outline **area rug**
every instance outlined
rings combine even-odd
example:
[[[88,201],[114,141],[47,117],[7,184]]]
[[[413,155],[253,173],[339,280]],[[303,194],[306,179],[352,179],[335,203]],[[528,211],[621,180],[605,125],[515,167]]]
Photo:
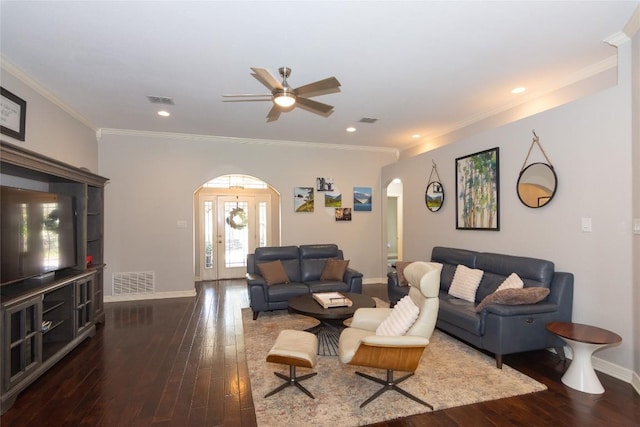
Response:
[[[277,394],[265,399],[264,395],[283,382],[272,373],[276,371],[288,375],[289,367],[266,362],[266,356],[280,331],[284,329],[303,330],[317,324],[318,320],[298,315],[291,315],[284,311],[260,313],[258,320],[253,321],[250,309],[243,309],[242,313],[246,354],[250,376],[253,400],[258,426],[359,426],[412,415],[429,411],[429,409],[393,391],[388,391],[361,410],[359,405],[382,386],[354,374],[356,370],[381,378],[385,377],[386,371],[340,364],[337,356],[318,356],[318,363],[313,370],[298,368],[298,376],[315,370],[319,374],[304,381],[303,385],[316,396],[313,400],[294,387],[288,387]],[[437,410],[546,390],[546,386],[505,365],[500,369],[496,368],[494,359],[441,332],[436,330],[424,353],[419,367],[414,376],[402,383],[402,388],[430,403]]]

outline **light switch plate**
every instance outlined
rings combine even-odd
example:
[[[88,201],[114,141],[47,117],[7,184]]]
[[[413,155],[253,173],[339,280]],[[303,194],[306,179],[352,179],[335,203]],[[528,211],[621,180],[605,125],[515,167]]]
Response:
[[[635,218],[633,221],[633,233],[636,234],[640,234],[640,218]]]
[[[581,223],[581,227],[583,232],[591,232],[592,230],[592,219],[590,218],[582,218]]]

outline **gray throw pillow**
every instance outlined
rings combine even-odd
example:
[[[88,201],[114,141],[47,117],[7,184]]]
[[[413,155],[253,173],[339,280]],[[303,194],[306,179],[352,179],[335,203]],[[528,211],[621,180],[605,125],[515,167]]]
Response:
[[[536,287],[527,287],[529,288],[515,289],[508,289],[498,290],[484,298],[475,308],[475,312],[480,312],[486,305],[493,304],[518,305],[527,304],[533,304],[541,301],[546,298],[550,291],[548,288]]]

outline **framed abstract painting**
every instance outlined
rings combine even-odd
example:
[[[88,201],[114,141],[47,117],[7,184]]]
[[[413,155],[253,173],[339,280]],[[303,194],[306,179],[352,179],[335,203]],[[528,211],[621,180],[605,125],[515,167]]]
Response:
[[[455,159],[456,161],[456,229],[499,231],[499,149],[497,147]]]

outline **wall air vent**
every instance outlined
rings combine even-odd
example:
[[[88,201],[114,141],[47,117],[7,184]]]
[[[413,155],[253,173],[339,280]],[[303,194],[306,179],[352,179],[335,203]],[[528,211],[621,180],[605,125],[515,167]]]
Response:
[[[155,275],[153,271],[148,271],[144,272],[135,272],[113,273],[113,295],[128,295],[151,294],[155,292]]]
[[[372,124],[378,121],[378,120],[379,119],[375,118],[364,117],[360,119],[359,122],[364,123]]]
[[[174,103],[173,99],[169,97],[155,96],[147,96],[148,99],[150,103],[154,104],[169,105],[174,105]]]

